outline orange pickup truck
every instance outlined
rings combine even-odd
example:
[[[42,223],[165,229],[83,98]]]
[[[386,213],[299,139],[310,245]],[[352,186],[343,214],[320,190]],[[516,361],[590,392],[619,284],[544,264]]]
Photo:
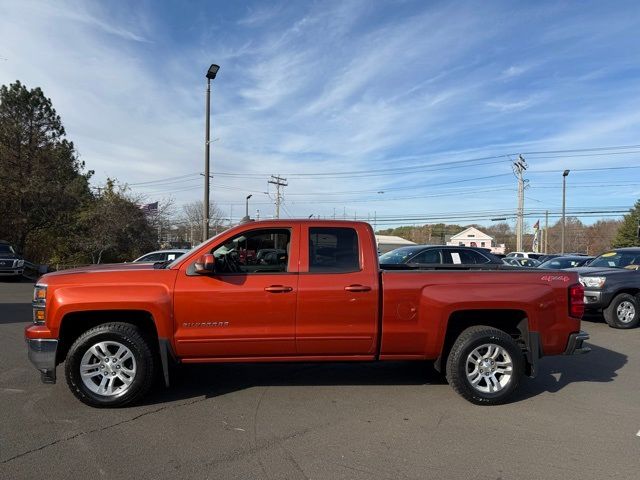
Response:
[[[157,374],[168,386],[171,363],[234,362],[280,362],[432,360],[458,394],[476,404],[495,404],[503,402],[514,392],[523,373],[534,377],[538,359],[544,355],[584,353],[590,350],[582,344],[589,336],[579,329],[584,308],[583,291],[576,273],[506,267],[418,265],[379,266],[374,232],[369,224],[360,222],[301,220],[278,220],[246,223],[214,237],[170,263],[102,265],[46,274],[34,286],[33,323],[24,330],[30,358],[47,384],[56,382],[56,366],[64,362],[67,385],[82,402],[94,406],[119,406],[138,400],[147,392]]]

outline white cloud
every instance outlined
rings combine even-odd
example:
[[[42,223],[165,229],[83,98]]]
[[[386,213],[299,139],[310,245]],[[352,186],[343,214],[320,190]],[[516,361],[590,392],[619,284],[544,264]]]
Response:
[[[540,36],[513,32],[523,15],[506,9],[440,4],[408,5],[398,8],[366,2],[328,2],[305,4],[256,4],[236,14],[199,16],[203,31],[196,34],[158,16],[159,5],[150,10],[141,5],[114,7],[76,1],[50,3],[27,0],[7,3],[0,19],[0,58],[0,84],[20,79],[30,87],[41,86],[54,103],[88,167],[97,170],[97,182],[109,175],[131,183],[201,171],[203,159],[204,70],[212,61],[221,64],[221,72],[213,84],[213,138],[221,139],[212,145],[213,172],[265,173],[264,178],[241,179],[217,176],[213,182],[242,190],[219,189],[213,195],[223,206],[242,201],[244,190],[265,191],[268,173],[334,172],[385,168],[479,157],[508,152],[630,142],[640,131],[636,107],[640,99],[631,80],[613,89],[593,87],[630,63],[623,53],[612,54],[606,49],[617,43],[601,32],[598,43],[589,43],[593,56],[581,63],[579,42],[597,19],[582,22],[571,33],[557,38],[558,22],[547,12],[531,30],[546,29]],[[295,177],[285,191],[293,214],[304,215],[312,206],[315,214],[330,214],[335,204],[319,202],[331,198],[349,200],[356,196],[297,196],[293,193],[383,190],[400,186],[433,185],[397,193],[394,197],[433,193],[453,175],[471,177],[508,171],[507,160],[503,164],[426,173],[317,181]],[[445,196],[390,202],[391,195],[373,193],[368,204],[353,203],[353,209],[383,213],[456,210],[461,204]],[[481,192],[469,202],[491,208],[513,204],[511,192]],[[180,202],[201,197],[197,177],[171,188]],[[595,78],[587,74],[599,61],[611,59]],[[575,159],[571,165],[586,165],[597,160]],[[270,199],[256,194],[255,205]],[[613,31],[625,33],[626,20]],[[486,27],[490,15],[494,27]]]

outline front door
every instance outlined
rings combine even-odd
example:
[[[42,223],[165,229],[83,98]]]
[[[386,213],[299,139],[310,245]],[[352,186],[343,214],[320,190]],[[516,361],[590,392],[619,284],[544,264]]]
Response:
[[[295,321],[298,285],[298,235],[293,232],[300,227],[284,228],[279,227],[251,230],[222,240],[211,251],[214,255],[216,263],[216,273],[211,275],[194,274],[192,265],[183,265],[176,281],[174,304],[176,349],[178,355],[187,358],[278,356],[295,355]]]

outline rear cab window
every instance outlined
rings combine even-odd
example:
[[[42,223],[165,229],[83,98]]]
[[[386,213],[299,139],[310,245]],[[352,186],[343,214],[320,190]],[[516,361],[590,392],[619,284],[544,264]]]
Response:
[[[309,273],[343,273],[360,271],[361,267],[360,262],[360,253],[358,237],[356,230],[352,228],[342,227],[309,227],[309,234],[308,247],[309,269]]]

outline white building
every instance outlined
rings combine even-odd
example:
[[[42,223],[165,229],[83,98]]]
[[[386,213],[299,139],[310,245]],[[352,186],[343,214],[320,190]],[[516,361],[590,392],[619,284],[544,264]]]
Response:
[[[505,244],[496,244],[494,238],[474,227],[470,227],[455,235],[453,235],[447,243],[447,245],[460,246],[487,248],[491,250],[491,253],[501,254],[505,253]]]
[[[398,236],[379,235],[375,234],[376,240],[379,255],[382,254],[401,247],[415,245],[415,242],[410,241]]]

